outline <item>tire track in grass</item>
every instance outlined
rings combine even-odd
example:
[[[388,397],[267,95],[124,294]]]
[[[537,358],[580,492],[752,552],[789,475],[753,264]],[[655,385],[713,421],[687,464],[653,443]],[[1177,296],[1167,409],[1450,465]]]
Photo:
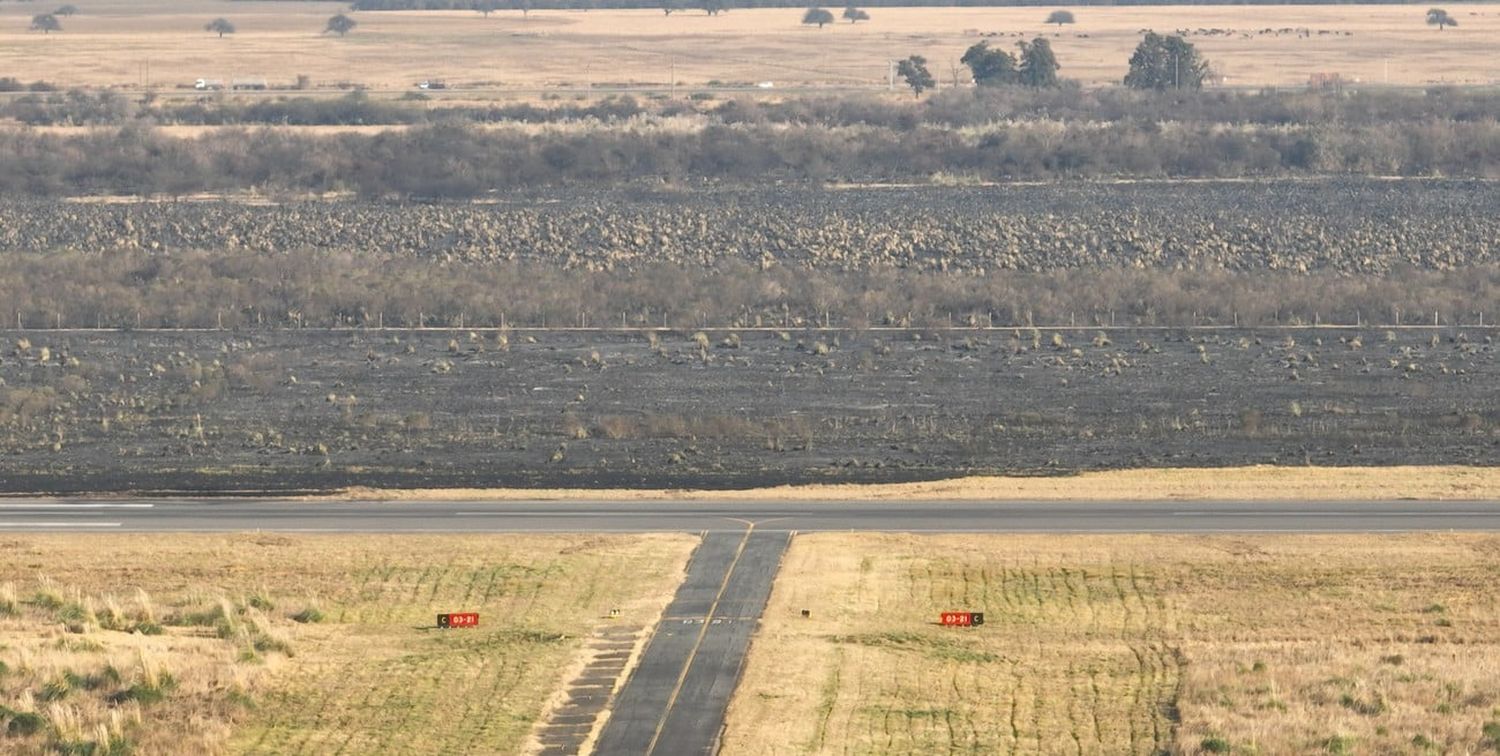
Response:
[[[827,742],[827,730],[834,711],[837,706],[844,658],[844,649],[842,645],[835,645],[833,662],[826,677],[820,694],[818,723],[811,749],[815,751],[822,751]]]
[[[1028,735],[1033,740],[1033,747],[1037,752],[1041,751],[1043,740],[1043,720],[1045,704],[1045,696],[1042,686],[1041,678],[1037,677],[1035,668],[1028,668],[1030,703],[1030,718]],[[1032,658],[1042,658],[1041,653],[1042,649],[1039,642],[1033,652],[1038,654]]]
[[[465,604],[469,603],[480,574],[483,570],[476,568],[468,570],[469,579],[463,596],[460,602]]]
[[[855,720],[859,710],[857,706],[851,704],[847,709],[844,719],[843,732],[844,736],[841,740],[846,754],[850,752],[855,740],[852,736],[855,731]],[[864,672],[867,668],[864,663],[856,663],[850,668],[855,680],[855,690],[851,700],[856,703],[864,700],[866,686]],[[863,723],[872,731],[868,717],[862,717],[867,721]],[[856,651],[855,657],[864,656]],[[863,662],[863,659],[857,659],[858,662]]]
[[[486,700],[502,704],[512,700],[512,696],[520,686],[525,677],[526,668],[522,663],[509,661],[494,675],[492,687]],[[482,742],[487,738],[486,733],[491,731],[490,724],[499,721],[509,721],[508,717],[496,716],[502,712],[492,712],[485,707],[477,710],[482,717],[479,727],[467,743],[457,743],[457,752],[467,753],[478,752],[486,749],[475,749],[469,746],[476,740]]]
[[[448,574],[454,567],[453,563],[449,562],[443,566],[439,572],[434,578],[433,585],[429,595],[429,609],[438,600],[438,596]]]
[[[1010,697],[1011,704],[1009,722],[1012,745],[1010,753],[1019,753],[1021,740],[1020,719],[1020,704],[1023,681],[1023,673],[1018,669],[1013,669],[1013,685]]]
[[[1104,727],[1099,713],[1104,710],[1104,696],[1100,692],[1100,667],[1092,665],[1089,669],[1089,685],[1094,703],[1094,743],[1103,752],[1104,744]],[[1131,747],[1131,753],[1134,753],[1134,747]]]
[[[1074,744],[1075,753],[1081,756],[1083,752],[1081,738],[1079,732],[1080,722],[1078,708],[1078,698],[1076,688],[1077,674],[1075,665],[1070,661],[1066,674],[1067,688],[1067,700],[1066,711],[1069,724],[1069,735]]]

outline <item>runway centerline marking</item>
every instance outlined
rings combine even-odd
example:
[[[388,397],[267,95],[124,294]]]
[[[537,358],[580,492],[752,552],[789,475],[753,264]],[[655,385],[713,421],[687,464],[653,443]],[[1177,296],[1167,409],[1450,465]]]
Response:
[[[750,522],[733,558],[730,563],[713,601],[703,619],[702,626],[684,664],[646,750],[647,756],[654,754],[667,722],[684,685],[691,668],[711,625],[709,621],[716,613],[725,591],[755,528],[755,524]]]
[[[1388,517],[1500,517],[1500,512],[1488,511],[1405,511],[1385,512],[1362,510],[1327,512],[1263,511],[1239,510],[1235,511],[1190,510],[1172,512],[1172,516],[1213,517],[1361,517],[1367,518]]]

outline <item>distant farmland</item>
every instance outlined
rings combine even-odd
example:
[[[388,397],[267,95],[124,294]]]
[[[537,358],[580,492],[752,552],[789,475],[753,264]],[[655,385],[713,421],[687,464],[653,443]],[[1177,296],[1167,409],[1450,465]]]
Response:
[[[1227,6],[1080,8],[1075,25],[1047,26],[1048,8],[870,8],[870,22],[837,23],[822,29],[800,25],[800,9],[743,9],[712,17],[698,10],[665,15],[658,10],[498,12],[486,19],[473,12],[367,12],[354,14],[359,26],[345,38],[321,35],[326,19],[348,6],[330,3],[96,0],[62,21],[63,31],[44,35],[27,30],[30,17],[41,9],[27,3],[0,4],[0,72],[27,82],[44,78],[63,86],[190,86],[197,77],[253,77],[288,83],[305,74],[313,86],[358,85],[388,89],[412,89],[419,80],[444,79],[452,86],[493,89],[582,88],[605,85],[667,86],[746,85],[767,81],[785,87],[879,87],[887,83],[888,61],[919,53],[929,59],[941,86],[952,86],[963,49],[983,39],[1008,48],[1021,36],[1047,35],[1053,42],[1066,77],[1091,85],[1119,82],[1142,29],[1186,30],[1231,86],[1303,85],[1312,73],[1337,73],[1347,80],[1404,85],[1497,83],[1500,65],[1493,53],[1500,41],[1500,4],[1465,4],[1451,9],[1460,26],[1440,31],[1424,23],[1424,8],[1413,5],[1257,7]],[[220,39],[203,26],[219,15],[230,18],[238,32]]]

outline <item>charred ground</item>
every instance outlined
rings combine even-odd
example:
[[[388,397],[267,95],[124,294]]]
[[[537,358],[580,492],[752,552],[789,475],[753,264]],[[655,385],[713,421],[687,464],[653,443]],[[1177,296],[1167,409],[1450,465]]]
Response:
[[[19,334],[0,363],[5,402],[0,408],[0,476],[7,491],[113,489],[317,489],[357,484],[400,486],[738,486],[827,480],[898,481],[983,472],[1058,474],[1076,470],[1162,466],[1484,463],[1500,450],[1493,388],[1500,365],[1490,329],[1326,329],[955,331],[804,330],[605,333],[495,331],[45,332]]]

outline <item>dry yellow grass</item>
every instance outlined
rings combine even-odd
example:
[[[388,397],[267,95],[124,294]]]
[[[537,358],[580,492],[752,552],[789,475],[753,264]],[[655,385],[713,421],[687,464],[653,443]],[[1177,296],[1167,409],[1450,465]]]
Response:
[[[729,716],[725,751],[738,754],[847,753],[1197,753],[1218,739],[1238,753],[1471,753],[1494,748],[1500,727],[1500,632],[1500,537],[1489,535],[1332,536],[932,536],[817,534],[797,538],[785,561]],[[934,626],[941,610],[986,611],[983,628],[956,629]]]
[[[517,752],[583,643],[612,607],[623,610],[615,622],[648,625],[658,615],[678,583],[695,539],[684,536],[244,536],[15,536],[0,543],[0,753],[51,753],[63,745],[123,739],[142,754],[254,753]],[[481,628],[443,632],[430,629],[438,611],[480,611]],[[39,728],[32,734],[5,735],[16,715]],[[323,613],[323,621],[302,623],[291,618],[312,606]]]
[[[1500,500],[1500,468],[1448,466],[1371,467],[1291,467],[1253,466],[1237,468],[1181,468],[1103,471],[1051,477],[974,477],[915,483],[788,486],[726,491],[614,489],[428,489],[396,490],[357,488],[341,494],[341,498],[418,501],[429,500],[779,500],[788,501],[852,500],[948,501],[965,500],[1028,501],[1152,501],[1169,500],[1202,501],[1367,501],[1407,499],[1426,500]]]
[[[658,11],[537,11],[528,18],[506,11],[486,19],[469,12],[359,13],[359,29],[342,40],[319,34],[327,17],[347,7],[336,3],[219,2],[207,0],[93,0],[77,16],[63,20],[64,32],[44,35],[27,31],[30,15],[43,10],[26,3],[0,3],[0,72],[28,80],[45,79],[68,85],[139,85],[144,80],[169,89],[201,77],[263,77],[287,82],[300,72],[323,84],[348,80],[382,88],[409,88],[422,78],[444,78],[455,84],[523,88],[610,83],[665,84],[674,67],[679,84],[774,81],[779,86],[876,86],[886,82],[887,61],[918,53],[927,57],[942,85],[951,83],[960,53],[987,33],[1051,35],[1066,76],[1091,84],[1118,82],[1141,29],[1229,29],[1235,34],[1193,38],[1233,85],[1304,84],[1311,72],[1335,72],[1365,81],[1410,85],[1438,82],[1481,84],[1500,82],[1500,4],[1464,4],[1451,9],[1461,26],[1440,31],[1424,24],[1425,5],[1090,7],[1076,8],[1077,24],[1060,29],[1043,24],[1049,8],[875,8],[869,23],[840,23],[821,30],[800,25],[800,8],[739,10],[714,18],[693,11],[665,17]],[[202,30],[205,23],[218,16],[230,17],[240,32],[222,40]],[[1255,34],[1266,28],[1310,29],[1311,36]]]

